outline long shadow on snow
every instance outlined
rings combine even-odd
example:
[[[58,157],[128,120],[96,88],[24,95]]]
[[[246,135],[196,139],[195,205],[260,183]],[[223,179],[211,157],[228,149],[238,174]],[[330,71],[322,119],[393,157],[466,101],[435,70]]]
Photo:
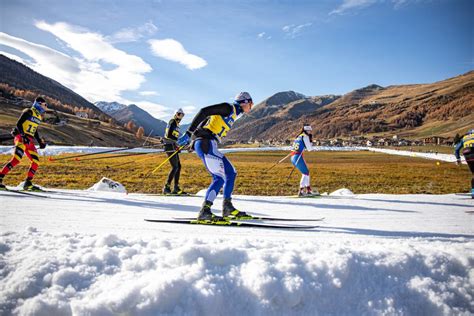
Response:
[[[417,238],[415,237],[430,238],[463,238],[474,239],[474,235],[458,234],[437,233],[427,232],[398,231],[375,230],[371,229],[363,229],[348,227],[338,227],[324,226],[320,228],[329,229],[333,229],[336,231],[328,231],[328,232],[348,234],[362,235],[375,236],[386,237],[405,238],[410,237]],[[338,231],[342,229],[344,231]]]
[[[404,204],[428,205],[442,206],[463,207],[467,207],[472,208],[472,205],[457,204],[447,203],[435,202],[415,201],[410,201],[390,200],[380,199],[362,198],[358,198],[358,200],[372,201],[379,202],[395,203]]]
[[[61,198],[59,194],[54,196],[50,195],[49,198],[53,200],[61,200],[73,202],[76,201],[92,203],[99,203],[118,204],[136,207],[141,207],[145,208],[170,210],[181,211],[187,211],[198,212],[200,208],[200,205],[190,206],[179,204],[165,203],[157,201],[145,201],[125,199],[111,198],[101,197],[83,196],[83,198],[77,198],[77,194],[73,200],[65,197]]]
[[[382,211],[389,212],[412,213],[419,213],[418,211],[404,210],[391,209],[377,208],[371,208],[367,207],[350,205],[336,204],[329,204],[311,203],[307,203],[299,204],[295,203],[281,202],[269,200],[260,200],[250,199],[244,198],[246,199],[240,199],[236,197],[232,200],[240,200],[244,201],[257,202],[257,203],[262,202],[272,204],[284,205],[299,206],[304,206],[313,207],[319,209],[336,209],[356,211]],[[317,200],[318,202],[322,200]]]

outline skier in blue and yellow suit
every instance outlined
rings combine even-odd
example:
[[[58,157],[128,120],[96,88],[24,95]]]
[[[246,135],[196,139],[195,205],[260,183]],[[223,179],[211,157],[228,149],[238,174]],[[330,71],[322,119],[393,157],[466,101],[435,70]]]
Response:
[[[206,193],[204,202],[197,219],[204,221],[221,221],[225,218],[243,218],[249,215],[240,211],[235,208],[231,201],[232,194],[237,173],[235,169],[228,159],[219,151],[217,145],[232,127],[234,123],[241,114],[249,112],[253,106],[253,102],[249,93],[245,92],[241,92],[234,99],[234,103],[222,103],[202,108],[193,120],[190,126],[184,135],[179,138],[177,142],[178,146],[184,146],[190,143],[191,135],[194,138],[193,147],[197,154],[203,162],[207,170],[212,176],[213,180]],[[215,215],[211,212],[211,207],[222,186],[224,199],[223,206],[222,217]]]
[[[300,187],[298,192],[298,196],[309,196],[320,195],[317,189],[312,190],[310,184],[310,172],[308,167],[304,159],[303,154],[305,149],[311,152],[312,148],[312,135],[311,133],[312,129],[310,125],[304,125],[302,131],[296,138],[293,143],[291,155],[291,162],[302,174],[300,182]]]
[[[461,161],[460,153],[461,149],[472,175],[471,180],[471,196],[474,200],[474,129],[471,129],[460,141],[455,148],[455,155],[457,160],[457,164],[460,165]]]
[[[15,127],[12,132],[15,148],[12,157],[8,163],[4,165],[0,172],[0,189],[7,189],[3,183],[3,179],[15,166],[19,164],[23,156],[26,155],[31,162],[23,188],[25,190],[39,190],[39,187],[33,185],[32,180],[39,166],[39,158],[37,150],[34,144],[34,139],[38,142],[40,149],[46,148],[46,143],[39,135],[37,129],[43,119],[43,115],[47,108],[46,101],[41,97],[37,97],[33,103],[32,107],[23,111]]]

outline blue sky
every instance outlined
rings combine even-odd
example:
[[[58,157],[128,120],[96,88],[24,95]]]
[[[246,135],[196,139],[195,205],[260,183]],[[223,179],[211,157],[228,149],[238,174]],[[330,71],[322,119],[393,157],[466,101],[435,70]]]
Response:
[[[274,1],[78,1],[71,3],[60,1],[0,0],[0,53],[24,63],[40,73],[56,80],[80,94],[90,101],[116,101],[127,104],[136,103],[156,117],[166,119],[180,106],[187,112],[186,122],[200,107],[229,100],[240,91],[248,91],[257,103],[277,92],[292,90],[308,95],[341,94],[374,83],[385,86],[396,84],[433,82],[474,70],[473,31],[474,0],[372,0]]]

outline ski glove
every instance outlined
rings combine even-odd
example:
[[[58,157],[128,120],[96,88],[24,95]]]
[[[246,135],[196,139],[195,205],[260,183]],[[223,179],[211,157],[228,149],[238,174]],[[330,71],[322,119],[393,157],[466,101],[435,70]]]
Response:
[[[43,140],[42,139],[39,143],[39,148],[42,149],[46,148],[46,142]]]
[[[186,132],[185,134],[178,138],[177,143],[178,146],[181,147],[189,144],[190,142],[190,136],[189,132]]]

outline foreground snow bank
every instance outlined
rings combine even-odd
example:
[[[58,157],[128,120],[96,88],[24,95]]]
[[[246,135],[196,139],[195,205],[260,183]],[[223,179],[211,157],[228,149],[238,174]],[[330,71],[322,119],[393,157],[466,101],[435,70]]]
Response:
[[[114,315],[118,314],[143,315],[169,314],[174,315],[282,315],[294,314],[311,315],[399,314],[422,315],[439,315],[468,314],[474,312],[473,297],[474,273],[472,266],[474,259],[474,243],[461,238],[459,243],[398,239],[386,240],[353,238],[342,243],[329,240],[287,240],[283,238],[268,239],[226,238],[208,237],[204,240],[196,237],[158,236],[149,238],[125,239],[113,234],[98,235],[73,233],[51,234],[30,227],[25,231],[0,234],[0,314],[69,315]]]

